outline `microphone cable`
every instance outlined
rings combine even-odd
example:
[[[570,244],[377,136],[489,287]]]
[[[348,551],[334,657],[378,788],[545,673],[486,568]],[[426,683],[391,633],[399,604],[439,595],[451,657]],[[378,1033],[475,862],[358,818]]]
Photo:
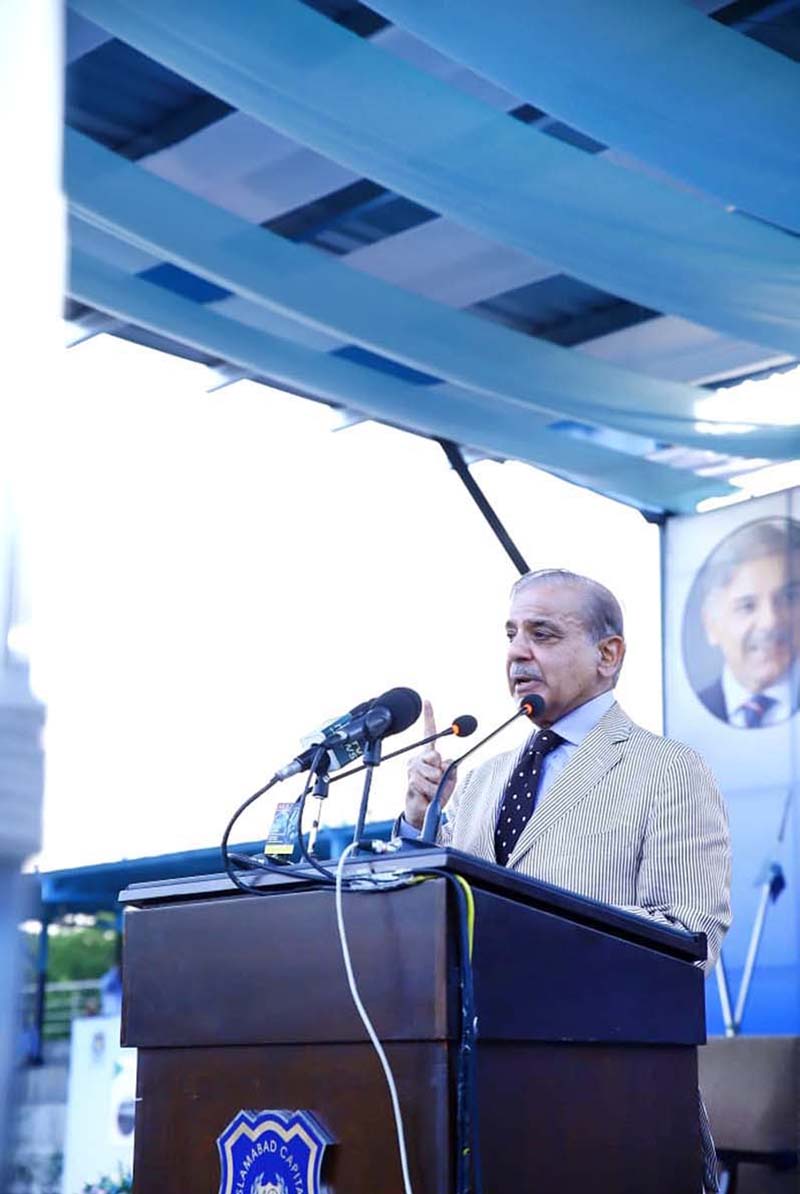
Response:
[[[359,994],[350,956],[343,916],[342,894],[345,889],[365,894],[407,887],[430,878],[445,878],[455,895],[458,930],[458,961],[461,1014],[456,1073],[456,1194],[482,1194],[477,1117],[476,1060],[477,1025],[471,962],[474,904],[469,886],[461,877],[445,871],[398,875],[388,882],[364,875],[349,881],[344,878],[345,861],[358,847],[358,843],[349,844],[339,859],[335,874],[322,866],[308,852],[302,833],[302,816],[314,773],[312,767],[299,800],[298,840],[303,861],[321,877],[298,872],[295,864],[280,864],[267,860],[249,860],[255,869],[279,874],[285,878],[294,876],[305,884],[332,887],[335,893],[337,927],[351,996],[383,1067],[391,1098],[403,1173],[404,1194],[413,1194],[408,1167],[405,1132],[395,1079],[384,1050]],[[274,889],[244,882],[235,872],[228,842],[234,825],[242,813],[278,782],[274,775],[269,782],[246,799],[233,814],[223,834],[221,852],[225,872],[233,885],[245,894],[261,896],[273,894]]]
[[[335,880],[335,905],[337,929],[348,985],[353,1002],[381,1064],[389,1091],[396,1131],[402,1174],[404,1194],[414,1194],[409,1171],[404,1123],[395,1078],[385,1051],[360,995],[354,974],[344,920],[343,905],[344,869],[347,859],[358,847],[358,842],[351,842],[343,851],[338,861]]]
[[[278,863],[266,858],[261,859],[250,856],[232,854],[228,848],[229,836],[237,820],[248,807],[282,780],[281,772],[276,772],[268,782],[239,806],[228,823],[221,842],[221,852],[223,868],[227,876],[238,889],[249,894],[263,894],[267,890],[246,883],[238,878],[233,868],[233,862],[249,869],[282,874],[285,878],[297,864],[289,862]],[[313,875],[296,873],[298,878],[310,884],[316,882],[331,885],[335,884],[335,871],[321,866],[308,849],[302,830],[303,817],[307,799],[310,793],[312,779],[329,745],[323,742],[318,747],[308,770],[307,780],[300,796],[295,802],[299,805],[296,839],[296,844],[302,860],[310,870],[318,872],[320,879]],[[466,737],[472,734],[477,727],[477,721],[470,715],[463,715],[454,719],[448,728],[411,745],[402,747],[382,757],[382,763],[449,734],[459,737]],[[329,778],[328,782],[333,783],[366,770],[365,764],[342,771]]]
[[[314,769],[328,747],[323,744],[316,753],[313,766],[309,770],[303,791],[297,802],[299,806],[297,838],[301,855],[309,868],[318,872],[321,876],[299,872],[295,863],[278,863],[266,858],[261,859],[249,858],[247,866],[252,869],[280,875],[285,878],[295,877],[309,884],[325,884],[331,886],[335,881],[333,873],[322,867],[307,850],[302,833],[302,817],[305,804],[314,776]],[[249,895],[272,895],[272,889],[245,882],[235,872],[233,862],[242,860],[242,856],[232,856],[228,848],[228,841],[234,825],[245,810],[280,781],[276,774],[263,786],[245,800],[236,810],[226,826],[220,846],[223,867],[226,875],[237,889]]]
[[[455,1194],[483,1194],[479,1142],[476,1067],[477,1021],[471,960],[474,923],[474,900],[470,886],[463,878],[447,871],[433,869],[406,876],[394,885],[395,889],[437,878],[445,879],[454,893],[457,919],[457,956],[461,1013],[459,1030],[456,1072]],[[388,1058],[361,997],[353,968],[345,924],[342,895],[345,889],[344,870],[348,858],[359,846],[354,842],[347,846],[338,860],[335,881],[335,905],[337,929],[350,994],[382,1067],[389,1092],[394,1119],[405,1194],[413,1194],[409,1170],[404,1122],[395,1078]],[[384,887],[357,887],[359,892],[388,890]]]
[[[244,811],[278,782],[277,777],[273,776],[268,782],[245,800],[236,810],[230,819],[224,831],[220,846],[221,859],[225,873],[235,887],[247,894],[256,894],[260,890],[240,880],[234,869],[233,860],[228,848],[229,837],[235,824]],[[253,859],[258,869],[271,870],[284,870],[284,868],[270,862]]]

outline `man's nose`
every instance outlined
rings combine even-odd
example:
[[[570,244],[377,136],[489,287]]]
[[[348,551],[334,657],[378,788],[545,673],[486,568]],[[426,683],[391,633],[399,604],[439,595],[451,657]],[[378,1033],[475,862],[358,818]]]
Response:
[[[778,627],[781,621],[781,612],[774,600],[767,598],[758,603],[755,611],[757,628],[762,631],[767,631],[772,630]]]
[[[512,660],[517,660],[530,659],[532,656],[532,643],[529,637],[520,632],[514,635],[513,639],[509,640],[508,651],[508,657]]]

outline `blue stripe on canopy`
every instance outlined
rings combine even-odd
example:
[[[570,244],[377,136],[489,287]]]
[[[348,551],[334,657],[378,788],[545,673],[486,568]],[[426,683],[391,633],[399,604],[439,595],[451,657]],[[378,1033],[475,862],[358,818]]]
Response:
[[[713,437],[696,428],[697,404],[708,393],[682,384],[642,376],[450,308],[359,272],[311,248],[291,243],[210,204],[128,162],[72,130],[66,130],[66,183],[72,214],[246,298],[425,373],[507,402],[666,440],[740,454],[744,452],[779,459],[800,454],[800,428],[755,427],[743,433],[721,419],[713,424]]]
[[[458,6],[457,17],[451,0],[374,0],[372,7],[443,52],[542,109],[611,146],[633,154],[747,212],[800,232],[800,65],[723,26],[680,0],[648,0],[636,16],[629,0],[535,0],[471,0]]]
[[[370,417],[430,436],[451,438],[488,454],[527,461],[593,489],[644,508],[690,511],[705,497],[734,492],[726,483],[704,478],[564,435],[535,413],[448,386],[419,387],[328,354],[319,353],[245,326],[137,276],[127,275],[79,250],[72,255],[69,291],[73,297],[109,314],[219,357],[276,383],[314,394],[326,402],[344,405]]]
[[[146,53],[241,109],[333,159],[490,237],[549,260],[598,287],[666,313],[678,313],[694,321],[795,356],[800,355],[800,240],[580,151],[525,126],[360,39],[295,0],[191,0],[70,0],[72,7]]]

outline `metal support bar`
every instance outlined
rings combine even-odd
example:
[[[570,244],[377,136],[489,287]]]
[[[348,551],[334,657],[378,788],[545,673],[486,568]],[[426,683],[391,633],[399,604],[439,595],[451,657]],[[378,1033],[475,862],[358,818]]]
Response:
[[[715,975],[721,1007],[726,1037],[732,1037],[738,1034],[732,1011],[729,981],[722,952],[720,952],[715,968]]]
[[[793,788],[788,787],[785,798],[773,856],[764,865],[756,882],[760,890],[759,901],[751,932],[744,968],[738,991],[735,1010],[731,1016],[730,987],[721,952],[715,972],[725,1028],[726,1036],[737,1036],[741,1031],[743,1018],[753,979],[758,955],[766,923],[770,902],[775,902],[787,884],[779,858],[779,852],[784,841],[793,800]]]
[[[44,1060],[43,1049],[47,973],[48,967],[49,941],[49,928],[50,920],[44,912],[41,923],[38,943],[35,1006],[35,1036],[33,1044],[33,1051],[29,1059],[31,1065],[42,1065]]]
[[[490,503],[470,472],[458,446],[450,440],[438,439],[439,443],[445,453],[450,464],[461,480],[500,543],[521,575],[530,571],[529,566],[509,535]]]
[[[739,989],[734,1017],[736,1032],[740,1031],[745,1008],[751,985],[757,957],[763,934],[771,893],[771,877],[764,882],[761,890],[758,908],[751,935],[744,970]]]

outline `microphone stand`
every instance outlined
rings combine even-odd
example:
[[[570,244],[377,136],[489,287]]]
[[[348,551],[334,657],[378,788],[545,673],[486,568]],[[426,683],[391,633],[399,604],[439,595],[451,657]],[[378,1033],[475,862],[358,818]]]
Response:
[[[317,801],[316,813],[309,832],[308,847],[308,854],[314,856],[322,811],[322,805],[329,792],[330,778],[328,773],[330,764],[330,753],[325,750],[315,767],[315,782],[311,794]]]
[[[448,779],[454,768],[460,764],[464,759],[489,741],[522,715],[530,717],[533,711],[530,702],[523,701],[519,709],[510,717],[488,735],[462,754],[458,759],[453,760],[445,770],[440,780],[433,798],[427,809],[419,837],[415,839],[411,838],[403,840],[403,844],[416,845],[420,847],[435,844],[442,813],[442,795]],[[544,708],[543,702],[539,707],[540,713]]]
[[[360,842],[363,836],[370,793],[374,770],[381,763],[382,740],[379,736],[368,741],[363,754],[363,765],[366,770],[358,816],[353,837],[353,843],[356,844]]]

